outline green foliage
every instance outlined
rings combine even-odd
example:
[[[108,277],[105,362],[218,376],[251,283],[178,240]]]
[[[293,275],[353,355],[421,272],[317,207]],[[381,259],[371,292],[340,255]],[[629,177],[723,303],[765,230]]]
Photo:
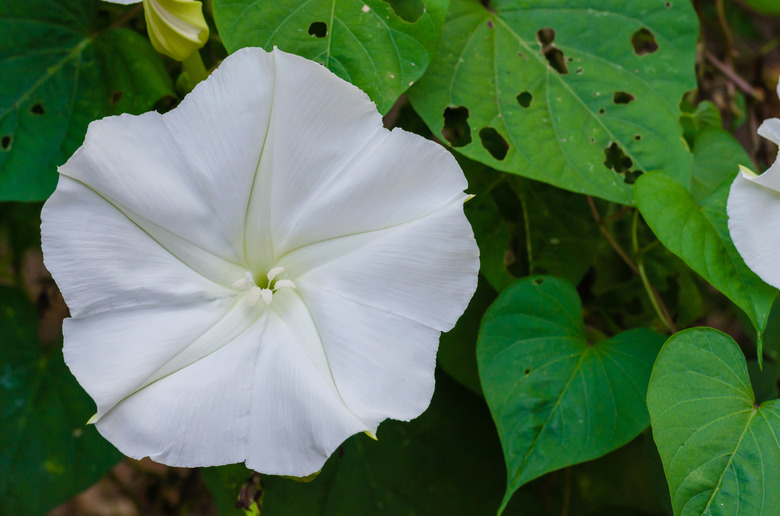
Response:
[[[382,0],[320,0],[267,2],[259,0],[214,0],[214,12],[218,29],[227,49],[232,52],[242,47],[258,46],[270,51],[275,45],[281,49],[322,63],[339,76],[361,88],[377,105],[380,112],[386,113],[402,93],[424,73],[435,52],[449,0],[412,0],[389,2]]]
[[[59,350],[42,355],[37,342],[37,316],[34,309],[18,290],[0,286],[0,411],[3,423],[0,430],[0,514],[37,516],[91,485],[122,456],[86,422],[94,411],[94,405],[66,368]],[[35,497],[29,496],[31,489],[35,490]]]
[[[769,312],[777,294],[777,290],[767,285],[746,266],[731,240],[728,230],[726,204],[730,183],[724,183],[700,203],[684,188],[661,173],[644,174],[636,183],[636,194],[637,204],[646,222],[665,246],[744,311],[750,319],[758,334],[758,352],[761,357],[761,335],[765,329]]]
[[[695,86],[693,63],[698,28],[695,16],[689,2],[579,0],[552,5],[549,1],[500,0],[490,3],[490,8],[475,0],[453,0],[444,28],[439,51],[425,76],[409,91],[410,100],[436,136],[443,135],[459,152],[493,167],[575,191],[627,204],[634,203],[630,185],[641,171],[662,170],[681,183],[688,183],[692,160],[680,138],[678,101],[685,91]]]
[[[680,332],[669,339],[661,351],[650,379],[647,401],[653,428],[653,435],[661,455],[672,498],[675,515],[761,515],[780,514],[780,499],[776,495],[780,487],[780,447],[777,436],[780,431],[780,404],[775,400],[756,405],[744,357],[738,346],[729,336],[710,328],[697,328]]]
[[[485,314],[479,338],[477,354],[482,386],[501,439],[508,470],[507,491],[502,504],[504,508],[515,489],[547,472],[598,457],[627,443],[648,425],[648,417],[644,403],[650,370],[663,340],[661,335],[646,329],[635,329],[601,341],[594,332],[588,332],[581,318],[582,308],[578,295],[571,284],[553,277],[535,277],[520,281],[502,293]]]
[[[163,96],[172,94],[171,80],[148,41],[135,32],[120,28],[102,31],[97,28],[97,0],[31,0],[22,2],[1,2],[0,7],[0,66],[4,72],[0,87],[0,200],[43,200],[53,191],[57,180],[56,170],[81,144],[90,121],[112,114],[145,111]]]

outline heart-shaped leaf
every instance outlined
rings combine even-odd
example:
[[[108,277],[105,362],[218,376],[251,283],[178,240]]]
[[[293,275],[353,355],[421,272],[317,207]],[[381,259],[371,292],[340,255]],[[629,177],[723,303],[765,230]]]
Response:
[[[670,338],[660,352],[651,376],[647,399],[655,441],[660,453],[670,490],[675,516],[705,515],[744,516],[780,514],[780,443],[780,401],[774,400],[756,406],[744,356],[735,342],[727,335],[709,328],[696,328],[683,331]]]
[[[690,267],[738,306],[747,314],[757,331],[759,356],[762,350],[761,337],[766,325],[769,312],[777,294],[777,290],[767,285],[747,267],[734,246],[729,234],[726,210],[726,203],[730,186],[729,181],[723,184],[699,204],[685,188],[662,174],[653,173],[643,175],[637,182],[635,190],[637,204],[646,222],[664,246],[679,257]]]
[[[462,153],[491,167],[543,181],[566,189],[632,205],[631,183],[641,171],[662,170],[687,185],[692,158],[681,138],[679,101],[684,92],[696,87],[694,68],[698,23],[690,2],[665,2],[657,0],[582,0],[552,3],[548,0],[495,0],[487,4],[476,0],[452,0],[437,55],[423,78],[408,91],[411,102],[433,132],[444,137]]]
[[[57,181],[56,170],[81,144],[90,121],[112,114],[145,111],[163,96],[173,94],[171,81],[158,55],[144,37],[133,31],[120,28],[97,32],[95,25],[99,3],[95,0],[27,0],[20,2],[0,2],[0,23],[3,35],[0,39],[0,68],[3,72],[0,88],[0,200],[43,200],[53,191]]]
[[[649,329],[635,329],[595,343],[589,336],[582,319],[582,306],[577,292],[568,282],[552,277],[533,277],[518,282],[504,291],[491,306],[484,317],[477,347],[477,357],[483,390],[501,439],[508,472],[507,490],[502,505],[502,510],[517,487],[548,472],[598,457],[625,444],[640,433],[650,423],[644,400],[652,365],[665,337]]]
[[[261,0],[214,0],[214,16],[223,42],[231,53],[245,46],[258,46],[270,51],[274,47],[320,62],[342,78],[356,85],[368,94],[382,113],[386,113],[402,93],[421,76],[432,59],[438,43],[449,0],[386,1],[382,0],[284,0],[273,2]]]

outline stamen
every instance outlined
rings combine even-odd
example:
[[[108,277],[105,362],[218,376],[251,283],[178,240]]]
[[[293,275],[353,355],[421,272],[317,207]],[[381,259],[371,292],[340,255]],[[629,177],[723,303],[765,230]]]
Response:
[[[268,271],[267,276],[269,283],[273,281],[276,276],[277,276],[284,271],[283,267],[278,266],[271,269]]]
[[[243,289],[251,287],[255,285],[253,277],[251,272],[247,271],[244,276],[244,277],[236,281],[232,284],[233,288]]]
[[[265,305],[270,305],[272,301],[272,292],[270,289],[264,288],[266,289],[259,289],[264,302],[267,304]]]
[[[249,306],[254,307],[257,303],[262,294],[262,289],[254,285],[250,290],[248,297]]]
[[[275,291],[279,289],[280,288],[286,287],[295,289],[296,287],[294,282],[288,279],[283,279],[276,282],[273,290]]]

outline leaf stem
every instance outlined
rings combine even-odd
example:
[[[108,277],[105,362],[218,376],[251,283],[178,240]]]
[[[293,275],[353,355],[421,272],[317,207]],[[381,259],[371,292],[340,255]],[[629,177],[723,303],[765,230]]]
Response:
[[[632,246],[635,256],[638,273],[649,298],[654,309],[659,318],[671,333],[676,333],[676,328],[672,319],[657,290],[653,287],[648,278],[643,262],[643,255],[640,251],[638,241],[638,227],[639,211],[637,210],[633,214],[631,235],[632,239]]]
[[[590,209],[594,219],[597,223],[600,231],[606,240],[618,255],[632,271],[638,274],[639,272],[637,267],[614,238],[605,225],[605,220],[601,218],[592,196],[586,196]]]
[[[198,50],[196,50],[189,56],[182,61],[183,66],[189,77],[191,82],[191,85],[194,86],[208,77],[208,72],[206,69]]]
[[[647,294],[656,313],[668,330],[673,334],[677,331],[672,318],[659,293],[649,281],[643,263],[642,257],[645,251],[649,250],[655,243],[646,246],[640,251],[638,243],[638,221],[639,211],[635,209],[632,220],[632,245],[636,263],[632,260],[608,230],[605,224],[612,217],[602,218],[591,195],[586,197],[592,214],[599,227],[601,233],[616,253],[634,273],[639,275]]]

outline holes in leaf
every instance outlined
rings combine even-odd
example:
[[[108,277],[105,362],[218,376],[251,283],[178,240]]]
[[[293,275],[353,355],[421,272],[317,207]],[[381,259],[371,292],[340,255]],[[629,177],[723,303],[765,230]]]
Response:
[[[597,141],[596,140],[594,137],[589,137],[591,138],[589,140],[591,144],[593,144]]]
[[[672,7],[672,3],[670,2],[666,2],[665,4],[666,8],[670,8]]]
[[[469,112],[465,106],[451,107],[446,108],[443,114],[444,120],[444,126],[441,132],[445,139],[454,147],[462,147],[471,143],[472,139],[468,122]]]
[[[532,282],[535,286],[539,286],[543,284],[544,283],[544,279],[542,278],[535,278]]]
[[[582,75],[583,71],[583,69],[582,67],[578,67],[576,70],[576,74],[578,75]]]
[[[605,108],[600,108],[598,111],[599,114],[605,114]]]
[[[484,127],[479,132],[480,139],[483,146],[495,159],[500,161],[504,159],[509,149],[509,146],[506,140],[492,127]]]
[[[630,93],[622,91],[618,91],[613,94],[613,102],[616,104],[628,104],[632,102],[636,99],[634,95]]]
[[[532,95],[529,91],[525,91],[516,96],[518,102],[523,108],[527,108],[530,106],[532,99]]]
[[[624,152],[622,148],[617,143],[613,142],[604,149],[605,160],[604,165],[615,172],[624,176],[624,181],[628,184],[633,184],[642,173],[640,170],[632,171],[633,162]]]
[[[636,141],[640,141],[642,138],[640,134],[635,134],[633,138]]]
[[[40,115],[38,116],[45,114],[45,110],[42,104],[41,103],[37,103],[30,107],[30,113],[36,115]]]
[[[550,28],[542,28],[537,33],[537,39],[541,45],[549,45],[553,43],[555,38],[555,31]]]
[[[528,376],[530,373],[531,372],[528,368],[524,370],[524,375]]]
[[[652,53],[658,50],[658,45],[652,32],[645,28],[641,28],[634,33],[631,38],[631,43],[636,54],[640,56]]]
[[[425,12],[425,5],[422,0],[385,0],[391,7],[394,13],[405,21],[408,22],[413,23],[420,19]]]
[[[561,74],[568,74],[568,70],[566,64],[567,60],[564,56],[562,51],[555,46],[553,42],[555,38],[555,31],[550,28],[543,28],[537,32],[537,38],[541,46],[541,51],[552,68]]]
[[[318,21],[311,23],[308,29],[308,35],[314,36],[318,38],[322,38],[326,37],[327,33],[327,25],[323,22]]]
[[[121,100],[123,96],[123,92],[121,91],[116,91],[111,94],[110,101],[111,105],[115,105],[118,104]]]
[[[493,27],[495,26],[493,21],[492,20],[488,20],[487,23],[487,27],[491,29],[495,28]]]
[[[13,139],[11,135],[4,135],[0,140],[0,148],[4,151],[9,151],[11,147]]]

